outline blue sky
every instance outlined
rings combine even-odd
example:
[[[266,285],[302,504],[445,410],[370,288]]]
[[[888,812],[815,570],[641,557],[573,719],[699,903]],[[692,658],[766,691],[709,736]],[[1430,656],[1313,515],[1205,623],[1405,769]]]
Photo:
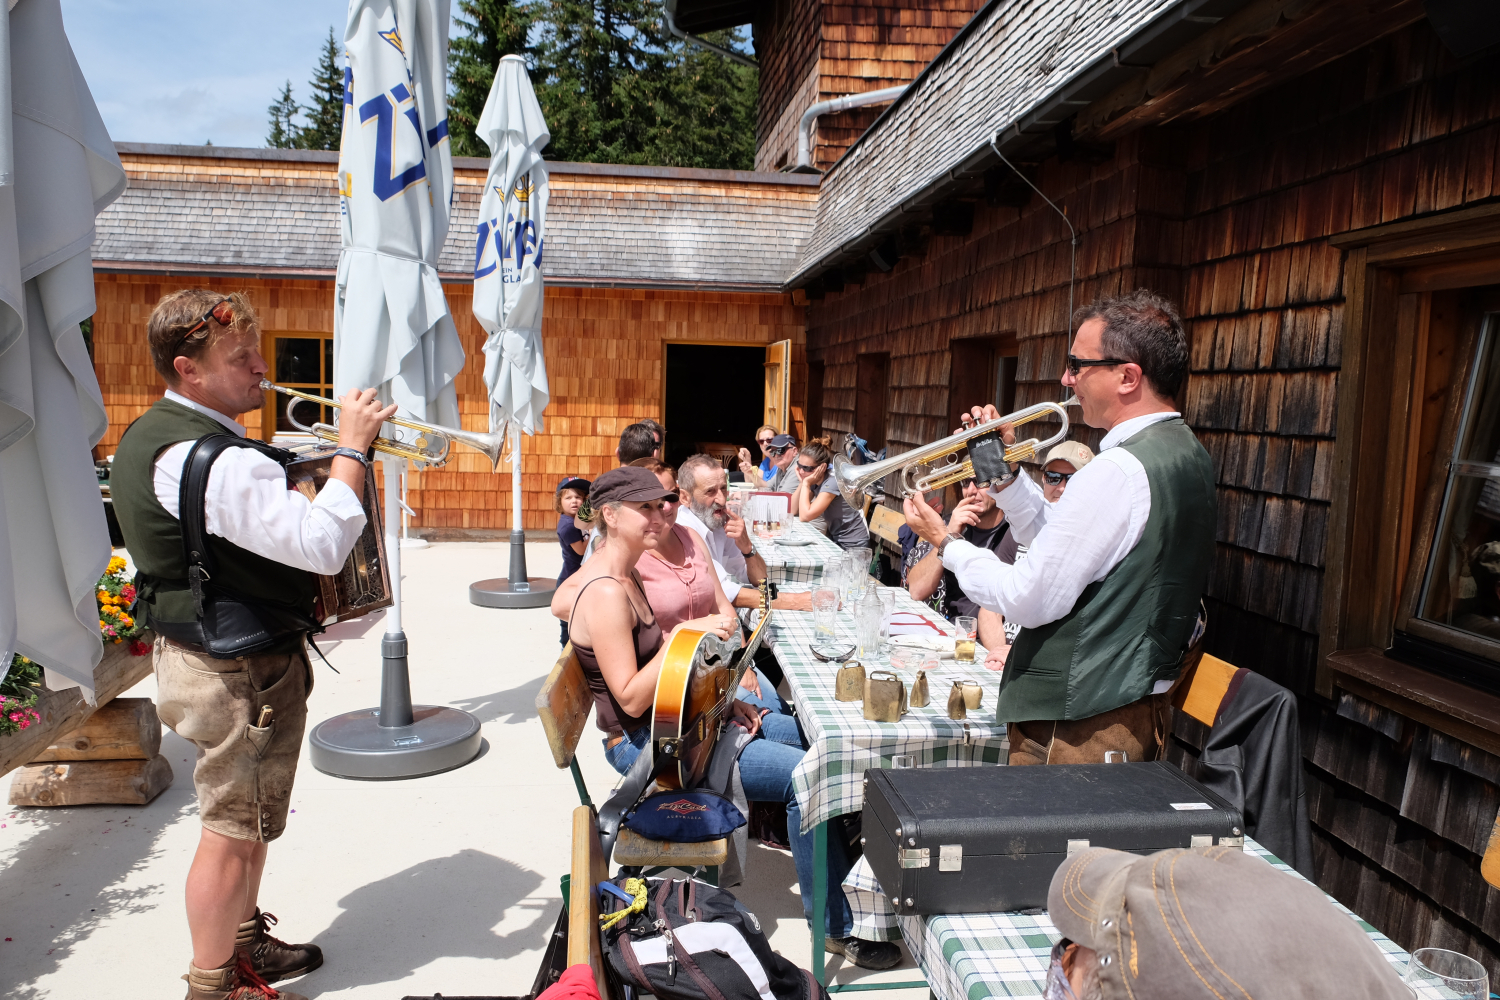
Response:
[[[264,146],[268,119],[267,108],[288,78],[299,101],[308,100],[307,83],[330,25],[341,39],[348,5],[344,0],[61,0],[66,31],[110,134],[117,141],[200,144],[210,140],[220,146]]]

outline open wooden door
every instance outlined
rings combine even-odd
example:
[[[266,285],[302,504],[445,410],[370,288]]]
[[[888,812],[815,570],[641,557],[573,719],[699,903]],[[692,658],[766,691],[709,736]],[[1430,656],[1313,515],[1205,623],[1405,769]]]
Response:
[[[791,340],[784,340],[767,345],[764,366],[765,378],[764,401],[764,424],[775,427],[781,433],[789,432],[790,410],[790,391],[792,344]]]

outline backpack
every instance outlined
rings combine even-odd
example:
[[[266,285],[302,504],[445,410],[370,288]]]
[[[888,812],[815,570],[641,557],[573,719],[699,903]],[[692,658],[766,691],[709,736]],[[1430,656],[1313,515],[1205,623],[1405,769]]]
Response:
[[[691,879],[637,879],[621,876],[613,881],[623,894],[606,893],[601,904],[601,935],[610,969],[621,982],[663,1000],[828,1000],[827,991],[807,972],[772,950],[755,915],[743,907],[731,892]],[[638,900],[632,907],[622,897]]]

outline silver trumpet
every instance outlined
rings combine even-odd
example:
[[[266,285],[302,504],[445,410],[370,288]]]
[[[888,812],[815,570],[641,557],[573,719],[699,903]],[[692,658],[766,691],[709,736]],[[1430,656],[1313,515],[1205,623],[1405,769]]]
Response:
[[[391,418],[387,423],[417,432],[417,437],[409,442],[378,436],[371,446],[376,452],[407,459],[429,467],[437,467],[446,463],[454,440],[485,454],[498,471],[506,436],[504,432],[492,433],[472,432],[404,418]],[[299,429],[326,441],[337,442],[339,433],[335,426],[323,423],[303,424],[293,416],[294,403],[288,405],[287,415],[290,422]],[[277,385],[263,378],[259,386],[264,390],[274,391],[291,397],[341,409],[339,401]]]
[[[940,440],[921,446],[872,464],[856,465],[842,455],[834,456],[832,474],[844,500],[857,509],[863,507],[864,495],[879,496],[884,492],[879,483],[899,470],[898,495],[904,499],[974,477],[982,487],[1005,475],[1005,468],[1011,463],[1033,460],[1047,449],[1065,439],[1070,429],[1065,407],[1077,404],[1077,397],[1071,397],[1062,403],[1042,402],[957,432]],[[1045,440],[1030,439],[1007,446],[1000,441],[1001,425],[1019,426],[1053,413],[1061,422],[1060,430]],[[960,461],[957,452],[969,449],[969,457]],[[934,466],[934,462],[944,458],[948,460]]]

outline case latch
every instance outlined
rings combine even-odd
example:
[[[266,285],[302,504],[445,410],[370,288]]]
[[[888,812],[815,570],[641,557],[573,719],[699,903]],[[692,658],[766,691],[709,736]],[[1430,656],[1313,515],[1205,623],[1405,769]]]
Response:
[[[1087,851],[1090,847],[1090,841],[1087,839],[1069,839],[1067,842],[1067,855],[1070,856],[1081,851]]]
[[[1244,850],[1244,836],[1235,836],[1233,837],[1220,837],[1217,844],[1222,847],[1233,847]]]
[[[961,844],[940,845],[939,852],[939,871],[962,871],[963,849]]]
[[[898,865],[903,868],[926,868],[930,866],[930,848],[912,849],[898,848]]]

